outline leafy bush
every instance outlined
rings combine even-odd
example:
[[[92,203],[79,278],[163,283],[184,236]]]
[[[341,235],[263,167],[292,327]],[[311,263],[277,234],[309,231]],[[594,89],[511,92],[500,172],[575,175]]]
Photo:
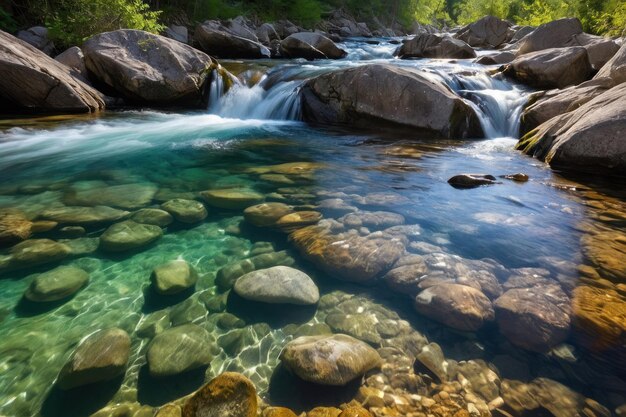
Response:
[[[322,6],[317,0],[294,0],[289,12],[289,17],[299,24],[305,27],[312,28],[315,24],[321,20]]]

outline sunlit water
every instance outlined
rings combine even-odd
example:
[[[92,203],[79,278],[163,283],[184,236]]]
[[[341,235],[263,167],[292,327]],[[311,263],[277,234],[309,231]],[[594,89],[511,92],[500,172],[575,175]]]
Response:
[[[0,206],[16,208],[35,218],[42,210],[61,205],[67,188],[138,184],[159,189],[152,202],[155,207],[169,195],[191,196],[206,189],[244,187],[263,193],[268,199],[311,208],[330,195],[343,195],[346,202],[361,209],[373,210],[354,196],[392,195],[394,203],[374,208],[404,215],[407,224],[419,225],[421,231],[409,237],[412,245],[429,244],[438,251],[471,259],[489,258],[506,268],[541,267],[556,275],[566,271],[568,285],[577,286],[576,266],[581,263],[581,224],[595,224],[597,219],[574,184],[558,177],[543,164],[513,150],[525,93],[520,87],[488,75],[483,68],[467,62],[399,61],[392,57],[394,46],[386,41],[376,46],[355,41],[348,43],[349,58],[334,62],[288,62],[271,67],[256,86],[237,85],[221,97],[214,93],[207,112],[171,113],[150,111],[110,114],[103,118],[9,128],[0,133]],[[149,339],[141,331],[147,319],[168,311],[173,325],[195,322],[209,330],[218,342],[219,352],[206,372],[206,378],[226,370],[240,371],[252,378],[262,394],[267,392],[282,347],[293,332],[288,324],[324,322],[324,310],[304,316],[285,314],[280,320],[264,319],[264,311],[248,311],[223,305],[224,294],[215,284],[216,273],[224,266],[263,252],[287,250],[296,267],[306,271],[318,282],[323,295],[339,289],[351,294],[363,293],[378,303],[393,297],[382,287],[375,291],[343,284],[300,259],[283,235],[243,227],[241,212],[209,208],[210,216],[201,224],[187,228],[171,226],[160,241],[139,254],[112,256],[97,251],[67,259],[62,264],[79,266],[90,273],[90,283],[71,300],[52,308],[35,310],[22,302],[22,295],[36,274],[51,268],[47,266],[0,273],[0,412],[5,416],[86,415],[109,402],[132,401],[155,406],[192,391],[205,378],[204,371],[188,379],[187,384],[166,387],[146,375],[145,354]],[[489,139],[473,141],[427,140],[386,132],[346,133],[342,131],[313,129],[300,122],[297,90],[306,77],[340,68],[359,65],[368,62],[386,62],[413,67],[440,79],[474,105]],[[571,361],[522,351],[505,343],[497,331],[461,335],[413,314],[407,299],[393,304],[397,312],[418,330],[443,346],[446,354],[465,359],[493,359],[505,354],[513,356],[526,368],[528,377],[549,376],[613,408],[626,391],[618,371],[604,365],[612,359],[590,354],[568,339],[575,359]],[[99,393],[77,407],[50,387],[77,342],[96,329],[115,326],[128,330],[133,341],[131,360],[124,380],[110,392]],[[170,306],[153,302],[149,296],[150,273],[155,266],[179,257],[195,265],[200,277],[194,296]],[[499,175],[523,172],[531,178],[526,184],[503,180],[497,185],[469,190],[452,189],[446,179],[465,172]],[[290,162],[314,162],[317,168],[309,178],[279,180],[258,175],[249,169]],[[243,331],[218,324],[225,310],[247,322]],[[225,336],[237,333],[243,344],[237,348],[227,342]],[[91,229],[87,237],[99,237],[102,229]],[[63,238],[56,231],[42,237]]]

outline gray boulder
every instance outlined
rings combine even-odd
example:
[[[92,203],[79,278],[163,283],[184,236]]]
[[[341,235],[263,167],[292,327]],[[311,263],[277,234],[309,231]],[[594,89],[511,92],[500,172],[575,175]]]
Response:
[[[563,18],[543,24],[538,27],[519,41],[518,56],[532,52],[553,48],[565,47],[570,40],[574,35],[582,34],[583,30],[581,22],[576,18]]]
[[[61,113],[86,113],[93,112],[103,109],[105,105],[100,93],[72,75],[69,68],[53,59],[29,44],[16,38],[5,32],[0,31],[0,71],[2,75],[0,79],[0,94],[6,102],[15,107],[32,112]]]
[[[397,56],[404,59],[409,58],[440,58],[459,59],[472,58],[476,57],[476,53],[473,48],[463,41],[446,35],[432,34],[425,33],[417,35],[412,39],[404,42],[402,46],[395,52]]]
[[[74,294],[87,284],[90,275],[85,271],[79,268],[68,266],[61,266],[54,269],[38,275],[33,281],[25,293],[25,298],[34,302],[49,302],[61,300]]]
[[[73,46],[75,47],[71,47],[55,57],[55,60],[69,67],[72,75],[82,80],[83,81],[87,82],[88,78],[87,69],[85,64],[84,55],[82,51],[79,47]]]
[[[487,65],[500,65],[509,63],[515,59],[515,53],[508,51],[505,51],[497,53],[488,55],[484,55],[478,58],[475,62],[480,64]]]
[[[188,34],[188,30],[186,26],[176,25],[169,25],[164,32],[164,36],[182,43],[187,44],[189,39]]]
[[[122,222],[114,224],[107,229],[100,237],[100,249],[109,252],[120,252],[138,249],[146,246],[161,238],[163,234],[162,229],[158,226],[137,223],[131,220],[127,220]]]
[[[483,133],[478,117],[472,108],[457,96],[444,84],[423,76],[417,71],[384,64],[372,64],[325,74],[309,80],[304,86],[302,92],[303,116],[305,121],[323,124],[339,124],[357,126],[380,126],[381,121],[390,126],[410,128],[449,138],[482,137]]]
[[[280,51],[283,56],[291,58],[304,58],[309,60],[318,59],[337,59],[344,58],[348,53],[341,49],[331,40],[321,34],[313,32],[301,32],[289,36],[280,43]]]
[[[308,305],[316,304],[319,299],[319,290],[311,278],[306,274],[296,269],[285,266],[276,266],[271,268],[258,270],[248,273],[238,278],[234,286],[234,291],[243,298],[254,301],[275,304],[285,304]]]
[[[48,29],[44,27],[40,26],[36,26],[30,28],[26,30],[22,30],[17,33],[17,38],[22,40],[28,43],[43,52],[47,55],[51,55],[54,51],[55,47],[53,42],[49,39],[48,34]]]
[[[620,47],[615,41],[609,38],[605,38],[600,36],[596,36],[585,33],[580,33],[582,34],[573,35],[567,43],[567,46],[583,46],[587,51],[592,68],[597,71],[601,68],[616,54]]]
[[[496,48],[510,40],[510,34],[509,29],[511,25],[510,23],[494,16],[484,16],[483,18],[460,29],[454,36],[454,37],[463,41],[473,47],[479,47]]]
[[[225,27],[216,21],[207,21],[198,26],[195,32],[195,37],[201,49],[211,55],[221,58],[244,59],[250,59],[269,58],[271,54],[268,48],[256,41],[242,37],[232,33]]]
[[[98,34],[88,39],[83,45],[83,51],[87,68],[92,76],[99,82],[105,85],[127,100],[154,105],[181,105],[198,106],[202,103],[205,81],[213,62],[209,56],[189,46],[165,37],[138,30],[117,30]]]
[[[273,25],[269,23],[264,23],[258,27],[256,31],[256,35],[259,41],[260,42],[268,47],[272,41],[280,40],[280,37]]]
[[[600,70],[593,79],[609,78],[617,85],[626,82],[626,41],[615,54]]]
[[[177,294],[190,288],[196,284],[198,277],[197,273],[193,267],[183,260],[174,260],[158,266],[153,270],[151,277],[152,285],[155,291],[160,294],[167,295]]]
[[[163,377],[177,375],[204,366],[209,365],[213,357],[212,352],[213,340],[207,331],[203,328],[194,324],[187,324],[166,330],[155,336],[149,346],[146,354],[149,372],[154,377]]]

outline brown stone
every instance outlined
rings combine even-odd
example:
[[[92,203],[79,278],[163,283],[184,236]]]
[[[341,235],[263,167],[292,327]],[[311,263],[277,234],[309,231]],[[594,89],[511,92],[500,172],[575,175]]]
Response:
[[[201,388],[190,398],[185,403],[182,410],[182,417],[257,417],[257,399],[256,390],[252,382],[247,378],[241,374],[230,372],[225,372],[210,381]]]

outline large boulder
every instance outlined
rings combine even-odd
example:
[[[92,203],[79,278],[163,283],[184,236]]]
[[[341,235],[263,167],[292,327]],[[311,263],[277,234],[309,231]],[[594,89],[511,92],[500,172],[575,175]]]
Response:
[[[199,201],[183,199],[172,199],[162,204],[160,208],[173,216],[173,218],[180,222],[188,224],[195,224],[205,219],[209,215],[204,205]]]
[[[276,266],[271,268],[258,270],[250,272],[238,278],[234,286],[234,291],[241,297],[249,300],[275,304],[285,304],[308,305],[316,304],[319,299],[319,290],[311,278],[305,273],[293,268],[285,266]]]
[[[61,300],[74,294],[87,284],[90,275],[82,269],[70,266],[61,266],[54,269],[38,275],[33,281],[25,293],[25,298],[34,302],[49,302]]]
[[[182,105],[199,106],[202,102],[205,82],[207,78],[208,70],[214,64],[209,56],[189,46],[168,38],[143,31],[123,29],[99,34],[88,39],[83,45],[86,66],[92,77],[112,90],[118,95],[131,101],[153,105]]]
[[[593,79],[605,78],[603,77],[609,78],[616,84],[618,84],[626,82],[626,41],[609,61],[604,65],[596,75]]]
[[[0,95],[9,105],[25,110],[35,112],[60,113],[85,113],[97,111],[103,109],[105,105],[101,94],[96,90],[70,74],[70,69],[29,44],[14,37],[6,32],[0,31],[0,80]]]
[[[109,252],[119,252],[135,250],[146,246],[161,238],[163,234],[162,230],[159,226],[137,223],[131,220],[127,220],[122,222],[114,224],[107,229],[100,237],[100,249]]]
[[[425,33],[414,36],[414,38],[404,42],[402,46],[395,52],[397,56],[404,59],[409,58],[442,58],[459,59],[472,58],[476,57],[476,53],[473,48],[463,41],[446,35],[432,34]]]
[[[157,293],[165,295],[177,294],[192,287],[196,284],[198,277],[197,273],[193,266],[189,265],[185,260],[174,260],[158,266],[153,271],[151,277],[151,281],[154,289]]]
[[[58,386],[63,389],[69,389],[94,383],[107,381],[124,374],[129,358],[131,341],[129,336],[124,330],[117,328],[97,331],[81,341],[69,360],[62,369],[57,380]]]
[[[52,55],[55,48],[54,43],[49,38],[48,33],[48,29],[44,27],[40,26],[36,26],[30,28],[26,30],[22,30],[17,33],[17,38],[24,41],[38,49],[43,52],[47,55]]]
[[[109,206],[124,209],[131,209],[140,208],[146,206],[151,202],[158,189],[152,183],[133,183],[109,186],[99,182],[86,182],[84,183],[75,183],[65,190],[62,200],[66,205],[73,206]]]
[[[584,47],[567,47],[560,48],[545,49],[518,57],[504,68],[504,73],[511,76],[521,82],[537,88],[563,88],[572,85],[577,85],[591,78],[592,70],[587,51]]]
[[[54,221],[62,225],[66,224],[75,225],[93,225],[117,222],[131,214],[127,211],[116,209],[106,206],[82,207],[84,206],[61,206],[59,207],[51,208],[43,211],[39,217],[40,219]]]
[[[188,43],[189,38],[188,35],[188,30],[186,26],[176,25],[170,25],[165,29],[164,36],[182,43]]]
[[[60,261],[70,255],[72,251],[68,245],[48,239],[28,239],[12,247],[9,253],[10,257],[9,267],[13,267],[18,268],[27,267]]]
[[[60,54],[55,57],[55,60],[69,67],[72,75],[84,81],[88,80],[88,74],[87,69],[85,64],[84,55],[82,51],[79,47],[74,46],[69,48]]]
[[[195,33],[195,37],[201,49],[211,55],[221,58],[244,59],[250,59],[269,58],[271,54],[269,49],[257,41],[242,37],[230,32],[230,30],[219,23],[215,21],[207,21],[197,27]]]
[[[533,31],[520,40],[519,44],[518,55],[521,55],[546,49],[563,47],[567,45],[568,41],[575,35],[581,34],[583,30],[581,22],[576,18],[563,18],[543,24],[538,27]]]
[[[614,87],[573,111],[553,118],[527,134],[518,142],[517,148],[546,161],[553,167],[564,170],[611,174],[623,174],[626,169],[626,136],[623,132],[626,128],[626,83]]]
[[[509,40],[510,36],[509,28],[512,27],[510,23],[494,16],[488,15],[462,28],[455,34],[455,38],[459,39],[474,47],[479,47],[496,48]]]
[[[442,83],[426,77],[416,70],[401,68],[386,64],[372,64],[325,74],[308,81],[304,86],[302,92],[303,116],[306,121],[314,123],[380,127],[381,123],[393,126],[417,129],[428,133],[450,138],[481,137],[483,134],[478,117],[472,108]]]
[[[291,58],[304,58],[309,60],[316,59],[339,59],[346,56],[347,52],[341,49],[331,40],[321,34],[313,32],[301,32],[289,36],[280,43],[281,55]]]
[[[616,53],[620,48],[619,44],[612,39],[599,36],[596,36],[585,33],[580,33],[582,34],[573,35],[567,43],[567,46],[583,46],[587,51],[592,68],[597,71],[605,65]]]
[[[331,336],[324,335],[316,336],[302,336],[288,343],[280,354],[280,358],[283,364],[301,379],[323,385],[342,386],[380,365],[381,359],[377,351],[365,343],[347,335],[341,334],[336,334]]]
[[[257,417],[257,399],[256,390],[252,382],[247,378],[241,374],[230,372],[224,372],[206,384],[193,394],[184,404],[182,410],[182,417]]]
[[[201,367],[209,365],[213,357],[212,352],[212,347],[213,341],[209,333],[203,328],[194,324],[186,324],[166,330],[155,336],[149,346],[146,354],[149,372],[154,377],[164,377],[176,375]]]

